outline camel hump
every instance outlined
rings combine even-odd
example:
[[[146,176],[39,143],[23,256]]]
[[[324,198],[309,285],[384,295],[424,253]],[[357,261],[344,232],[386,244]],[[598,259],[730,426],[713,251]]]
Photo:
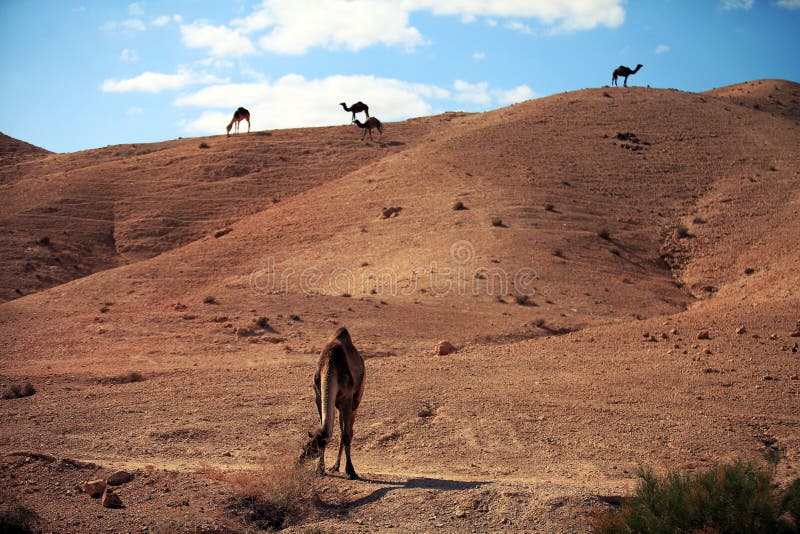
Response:
[[[348,330],[344,327],[340,327],[335,332],[332,339],[340,341],[344,343],[350,343],[351,341],[350,335]]]
[[[249,116],[249,111],[243,107],[239,107],[237,110],[237,113],[242,114],[248,114]]]

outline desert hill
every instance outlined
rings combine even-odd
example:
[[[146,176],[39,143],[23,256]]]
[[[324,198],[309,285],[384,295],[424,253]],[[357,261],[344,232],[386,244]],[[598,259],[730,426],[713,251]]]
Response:
[[[729,457],[758,458],[766,444],[781,448],[784,478],[800,469],[800,365],[795,334],[800,335],[800,168],[797,84],[766,79],[698,94],[650,88],[590,89],[565,93],[482,114],[449,114],[387,124],[382,142],[362,143],[354,127],[299,129],[116,147],[26,160],[1,187],[10,207],[4,218],[5,303],[0,306],[5,381],[25,379],[37,384],[37,395],[1,405],[12,426],[0,441],[5,453],[31,449],[51,455],[143,470],[146,464],[183,479],[194,508],[214,509],[189,473],[202,464],[242,470],[298,444],[315,417],[310,382],[318,351],[338,324],[347,326],[368,362],[368,392],[356,426],[354,462],[374,483],[352,483],[348,517],[318,516],[321,526],[358,530],[357,517],[386,517],[415,529],[587,529],[586,513],[601,497],[630,488],[637,464],[690,467]],[[117,518],[94,519],[75,496],[53,507],[53,513],[77,513],[89,525],[115,526]],[[142,522],[159,509],[143,502],[125,512]],[[444,338],[459,347],[455,355],[431,356],[433,347]],[[142,382],[116,384],[113,377],[128,371],[142,373]],[[203,516],[223,523],[234,521],[218,508]],[[388,219],[380,215],[385,207],[402,208]]]

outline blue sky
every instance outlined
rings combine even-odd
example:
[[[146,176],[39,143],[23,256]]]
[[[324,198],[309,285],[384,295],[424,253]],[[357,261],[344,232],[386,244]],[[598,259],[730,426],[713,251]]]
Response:
[[[183,137],[225,133],[225,127],[237,106],[250,108],[254,130],[347,123],[350,116],[336,104],[361,100],[369,104],[371,113],[386,122],[451,110],[482,111],[560,92],[610,84],[610,72],[618,65],[646,65],[628,83],[695,91],[761,78],[800,79],[800,0],[190,0],[121,2],[96,0],[1,0],[0,5],[0,62],[4,75],[0,90],[0,132],[54,151],[65,152],[114,144],[148,142]]]

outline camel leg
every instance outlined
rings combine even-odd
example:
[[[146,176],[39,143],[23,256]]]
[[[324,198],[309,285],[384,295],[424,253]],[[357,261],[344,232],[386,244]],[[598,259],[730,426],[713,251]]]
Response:
[[[624,87],[627,87],[627,81],[628,77],[626,76],[624,79]]]
[[[250,133],[250,121],[249,119],[247,120],[248,124],[248,128],[247,132]]]
[[[348,479],[353,480],[359,480],[360,478],[357,474],[353,466],[351,459],[351,443],[352,439],[355,414],[352,408],[352,402],[347,403],[347,406],[343,408],[344,413],[343,416],[345,423],[342,428],[342,433],[341,440],[344,445],[346,464],[345,471]]]
[[[339,414],[339,418],[340,430],[342,430],[342,436],[340,436],[340,440],[336,463],[327,470],[330,472],[337,472],[340,470],[340,466],[341,458],[344,447],[343,430],[346,423],[342,412],[340,409]]]

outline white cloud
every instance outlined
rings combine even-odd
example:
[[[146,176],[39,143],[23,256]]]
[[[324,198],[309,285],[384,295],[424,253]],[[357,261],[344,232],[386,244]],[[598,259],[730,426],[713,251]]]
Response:
[[[156,93],[166,90],[177,90],[191,85],[220,83],[225,81],[215,76],[204,73],[197,73],[186,68],[178,70],[177,74],[168,74],[149,72],[145,72],[133,78],[120,80],[108,79],[102,83],[101,88],[102,92],[145,92]]]
[[[270,28],[268,33],[259,39],[259,44],[266,51],[284,54],[302,54],[315,47],[356,51],[375,44],[390,46],[400,46],[410,50],[425,43],[419,31],[409,25],[409,11],[398,2],[383,0],[266,0],[260,10],[236,23],[248,31]]]
[[[347,124],[351,116],[337,104],[343,101],[350,103],[360,100],[370,105],[370,114],[384,121],[403,120],[410,117],[429,115],[456,101],[473,108],[480,107],[485,109],[496,103],[504,105],[532,98],[535,93],[525,84],[508,90],[491,88],[487,82],[471,83],[461,80],[454,81],[453,91],[435,85],[419,84],[396,79],[362,75],[343,76],[339,75],[311,80],[297,74],[290,74],[273,81],[261,80],[250,83],[228,83],[212,85],[177,97],[173,102],[174,106],[200,108],[199,115],[181,122],[181,127],[189,134],[209,134],[222,133],[236,107],[243,106],[250,109],[254,130]]]
[[[140,19],[128,19],[121,21],[107,21],[99,28],[103,31],[114,33],[132,34],[137,31],[146,31],[146,26]]]
[[[506,23],[505,26],[508,29],[519,32],[525,34],[532,34],[533,32],[531,28],[527,25],[517,21],[511,21],[513,22]]]
[[[778,0],[775,4],[779,7],[789,9],[800,9],[800,0]]]
[[[183,43],[190,48],[209,48],[211,56],[222,57],[227,56],[238,57],[255,53],[255,48],[249,38],[243,35],[239,30],[231,29],[226,26],[214,26],[201,21],[197,21],[189,25],[184,25],[180,27]]]
[[[657,54],[661,54],[669,52],[672,48],[668,45],[664,44],[661,44],[656,47],[655,52]]]
[[[472,58],[476,60],[483,60],[486,58],[486,54],[483,52],[476,52],[472,54]]]
[[[494,18],[513,18],[536,19],[552,29],[569,31],[580,30],[587,30],[602,26],[613,28],[619,27],[624,21],[625,13],[622,0],[439,0],[402,0],[402,4],[408,9],[419,10],[429,10],[436,15],[479,16]]]
[[[184,18],[179,14],[174,14],[172,15],[162,15],[155,18],[151,20],[151,25],[158,27],[164,26],[172,22],[180,24]]]
[[[131,107],[126,111],[126,115],[131,117],[140,115],[143,113],[143,109],[140,107]]]
[[[491,92],[495,97],[498,103],[508,105],[524,101],[532,98],[536,95],[528,85],[520,85],[509,90],[495,90]]]
[[[754,0],[720,0],[720,5],[723,10],[750,10],[754,4]]]
[[[131,63],[138,62],[140,59],[136,50],[126,48],[121,51],[120,59],[124,62]]]
[[[144,15],[144,11],[141,6],[137,3],[132,3],[128,5],[128,12],[130,15],[135,17]]]
[[[491,102],[491,97],[488,88],[488,82],[481,82],[474,84],[461,80],[455,80],[453,85],[456,91],[455,100],[465,102],[469,102],[483,104],[487,104]]]

